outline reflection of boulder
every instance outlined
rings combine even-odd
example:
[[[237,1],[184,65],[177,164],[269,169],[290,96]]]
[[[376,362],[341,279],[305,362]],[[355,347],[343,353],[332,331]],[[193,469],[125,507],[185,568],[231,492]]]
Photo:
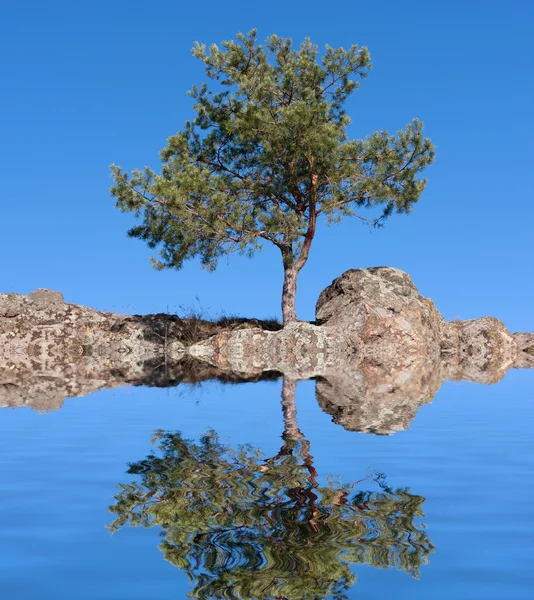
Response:
[[[460,353],[444,353],[435,360],[415,361],[402,370],[395,369],[386,363],[381,365],[363,360],[356,370],[327,373],[318,379],[316,386],[316,396],[319,404],[324,411],[332,416],[334,422],[348,430],[382,434],[388,434],[407,429],[414,418],[420,406],[431,401],[447,379],[471,381],[486,384],[497,383],[512,365],[510,357],[515,354],[510,335],[499,320],[491,318],[484,318],[454,324],[458,332]],[[521,353],[513,366],[517,368],[534,368],[534,334],[514,334]]]
[[[393,372],[368,365],[361,370],[344,372],[330,373],[316,381],[316,398],[324,412],[332,415],[333,422],[348,430],[380,434],[388,434],[407,429],[421,405],[431,402],[434,396],[447,378],[449,368],[445,360],[415,364],[408,370]]]

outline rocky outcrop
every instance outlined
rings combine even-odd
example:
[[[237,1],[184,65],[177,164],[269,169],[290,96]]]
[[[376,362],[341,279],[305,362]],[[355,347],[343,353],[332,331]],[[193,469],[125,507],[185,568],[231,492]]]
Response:
[[[534,333],[517,333],[513,336],[517,345],[518,351],[518,356],[513,366],[520,369],[529,368],[534,368]]]
[[[40,289],[26,296],[15,294],[0,294],[0,406],[17,406],[29,404],[36,408],[45,410],[61,406],[64,398],[88,394],[102,388],[113,387],[134,381],[144,375],[143,363],[163,358],[163,347],[155,337],[150,325],[146,323],[132,323],[123,316],[111,313],[102,313],[90,308],[65,303],[60,292]]]
[[[276,328],[276,324],[244,319],[227,319],[223,325],[200,319],[181,319],[174,315],[162,314],[139,316],[126,316],[113,313],[103,313],[87,307],[65,303],[62,295],[58,292],[40,289],[28,295],[12,294],[0,294],[0,407],[30,406],[38,410],[51,410],[60,408],[65,398],[86,395],[101,389],[129,385],[168,387],[183,383],[194,383],[208,379],[219,379],[226,382],[248,381],[279,376],[266,370],[249,373],[237,374],[191,358],[184,353],[185,346],[223,330],[229,331],[233,328],[262,326],[266,328]]]
[[[392,378],[416,364],[435,362],[446,359],[458,379],[464,378],[487,383],[499,380],[515,361],[518,351],[516,340],[499,320],[487,317],[468,321],[449,323],[445,321],[431,300],[420,295],[409,276],[400,270],[386,267],[347,271],[322,292],[317,302],[315,323],[296,322],[275,333],[254,329],[221,333],[191,346],[188,353],[220,368],[240,372],[257,372],[263,369],[275,369],[294,377],[305,378],[325,376],[333,371],[349,371],[373,366],[380,369],[383,375]]]
[[[100,370],[116,369],[153,358],[162,352],[161,344],[150,337],[153,333],[146,323],[130,323],[125,317],[112,313],[102,313],[90,308],[65,303],[60,292],[40,289],[26,296],[15,294],[0,295],[0,364],[2,371],[33,370],[51,376],[61,376],[65,370],[77,365],[89,367],[93,366]]]
[[[321,293],[317,303],[315,323],[297,322],[282,328],[273,323],[233,318],[218,323],[169,315],[123,316],[65,303],[61,293],[42,289],[28,295],[0,294],[0,406],[17,406],[29,404],[42,409],[60,407],[65,397],[84,395],[101,388],[128,384],[167,386],[214,377],[227,381],[246,381],[282,375],[294,379],[316,378],[318,402],[337,422],[350,429],[386,433],[406,427],[420,405],[430,400],[446,378],[492,383],[501,379],[510,367],[527,368],[534,366],[534,334],[510,334],[499,320],[488,317],[461,322],[446,323],[430,299],[422,297],[408,275],[398,269],[379,267],[346,271]]]
[[[345,359],[346,341],[331,331],[306,322],[297,322],[290,324],[279,331],[267,331],[257,328],[226,331],[191,346],[188,350],[190,356],[214,365],[221,369],[241,373],[260,373],[264,371],[279,371],[289,376],[301,379],[307,379],[337,368]]]
[[[379,364],[388,363],[400,366],[411,363],[414,359],[431,359],[445,352],[455,352],[457,345],[457,335],[454,327],[443,319],[431,300],[421,296],[408,274],[396,269],[385,267],[367,269],[349,270],[338,278],[320,294],[316,308],[316,321],[318,325],[346,332],[355,345],[359,359]]]
[[[455,323],[458,338],[458,364],[456,378],[482,383],[494,383],[500,380],[513,365],[518,356],[519,350],[513,335],[509,333],[503,323],[496,318],[486,317]]]

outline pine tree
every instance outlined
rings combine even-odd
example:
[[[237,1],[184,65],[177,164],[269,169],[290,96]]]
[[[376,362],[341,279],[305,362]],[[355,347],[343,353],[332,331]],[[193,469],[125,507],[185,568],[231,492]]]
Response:
[[[373,226],[381,226],[390,214],[409,212],[425,187],[426,180],[416,177],[435,158],[431,140],[422,136],[422,123],[416,119],[394,135],[380,130],[363,139],[348,139],[347,128],[351,120],[344,111],[345,101],[372,68],[367,47],[335,48],[328,46],[320,58],[317,47],[308,38],[295,50],[290,40],[271,35],[263,45],[257,43],[256,30],[246,34],[237,34],[237,41],[222,42],[222,48],[195,43],[192,54],[204,63],[207,76],[216,83],[213,91],[205,84],[191,91],[196,117],[186,123],[184,130],[170,137],[161,154],[162,168],[159,174],[149,168],[128,173],[114,164],[111,168],[115,183],[111,189],[119,209],[142,216],[142,224],[131,229],[128,235],[145,240],[151,248],[160,247],[160,258],[153,261],[155,268],[180,268],[187,259],[199,256],[204,267],[214,270],[220,257],[235,251],[251,256],[268,241],[281,251],[284,270],[282,309],[284,324],[296,320],[295,301],[298,275],[307,261],[319,218],[324,217],[328,224],[352,215]],[[361,215],[361,209],[379,207],[368,217]]]

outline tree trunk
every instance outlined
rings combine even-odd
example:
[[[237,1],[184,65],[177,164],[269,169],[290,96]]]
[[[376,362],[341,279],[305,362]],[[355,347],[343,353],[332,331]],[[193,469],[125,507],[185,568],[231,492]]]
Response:
[[[294,263],[290,264],[284,263],[284,278],[282,296],[282,306],[283,324],[286,325],[291,322],[297,321],[297,318],[295,304],[297,285],[297,279],[299,272],[299,270]]]

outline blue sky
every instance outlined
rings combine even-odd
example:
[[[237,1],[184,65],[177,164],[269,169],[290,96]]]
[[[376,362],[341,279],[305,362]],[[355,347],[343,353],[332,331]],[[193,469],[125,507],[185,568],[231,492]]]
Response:
[[[277,251],[268,248],[251,260],[237,256],[221,263],[216,273],[207,273],[194,261],[180,271],[155,272],[148,261],[151,251],[140,241],[125,237],[133,219],[117,211],[109,194],[109,164],[114,162],[128,169],[150,165],[158,168],[158,152],[192,114],[192,103],[185,91],[206,79],[201,65],[189,52],[195,40],[208,43],[234,38],[236,32],[258,28],[260,39],[274,32],[298,42],[307,36],[320,45],[368,45],[375,68],[348,102],[352,136],[366,135],[377,129],[398,130],[416,116],[425,122],[426,133],[437,146],[436,162],[428,171],[429,184],[413,214],[393,216],[384,229],[371,233],[355,219],[333,227],[320,226],[309,260],[300,277],[297,307],[301,319],[313,319],[317,294],[345,269],[386,264],[408,271],[423,294],[432,297],[446,318],[471,318],[490,314],[501,318],[511,330],[534,330],[533,209],[533,115],[534,3],[527,0],[443,2],[413,1],[263,2],[229,0],[192,3],[173,0],[92,2],[3,0],[0,10],[1,77],[2,81],[0,153],[2,175],[0,257],[0,290],[26,293],[41,286],[61,290],[67,300],[106,310],[143,313],[199,306],[213,315],[223,312],[254,316],[279,316],[282,269]]]

